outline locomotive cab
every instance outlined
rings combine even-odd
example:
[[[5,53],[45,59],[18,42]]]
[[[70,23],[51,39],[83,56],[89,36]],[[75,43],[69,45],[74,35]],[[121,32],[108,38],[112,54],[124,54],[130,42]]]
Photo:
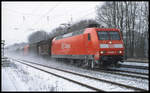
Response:
[[[107,28],[103,29],[95,28],[95,31],[94,29],[92,33],[92,29],[89,29],[89,31],[86,31],[91,34],[92,37],[90,38],[94,38],[92,40],[93,49],[95,46],[94,53],[95,51],[94,57],[95,61],[99,64],[106,65],[115,64],[116,66],[119,61],[122,62],[123,62],[124,49],[123,42],[120,31],[119,29],[109,29],[111,28],[107,29],[109,28],[105,29]]]
[[[97,31],[99,43],[100,51],[101,59],[100,57],[101,61],[109,62],[105,64],[111,63],[112,64],[117,64],[118,61],[123,61],[123,51],[124,53],[123,49],[124,51],[123,42],[119,31]]]

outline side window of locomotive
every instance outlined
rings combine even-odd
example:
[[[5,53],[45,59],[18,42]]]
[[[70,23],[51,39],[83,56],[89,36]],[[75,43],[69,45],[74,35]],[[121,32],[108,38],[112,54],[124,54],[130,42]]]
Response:
[[[57,36],[56,39],[57,40],[62,38],[62,36]]]
[[[88,40],[90,41],[91,40],[90,33],[88,33]]]
[[[73,33],[73,37],[74,36],[78,35],[78,31],[74,31]]]
[[[72,33],[68,33],[66,35],[65,33],[62,37],[64,38],[73,36],[72,35]]]
[[[74,36],[78,35],[83,34],[84,30],[79,30],[81,31],[74,31],[72,35]]]

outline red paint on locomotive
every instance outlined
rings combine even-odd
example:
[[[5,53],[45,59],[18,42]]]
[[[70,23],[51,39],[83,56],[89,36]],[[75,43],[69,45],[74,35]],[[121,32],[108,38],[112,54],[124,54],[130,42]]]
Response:
[[[55,56],[57,58],[58,55],[63,56],[65,55],[65,57],[70,56],[74,56],[89,55],[93,55],[93,57],[95,60],[99,60],[103,57],[101,56],[110,56],[117,55],[122,57],[124,54],[124,49],[122,37],[119,29],[109,28],[88,28],[84,30],[83,33],[76,35],[71,35],[68,37],[66,37],[59,39],[54,38],[52,42],[52,46],[51,50],[52,56]],[[117,60],[122,60],[122,58]],[[72,33],[74,33],[73,31]]]
[[[25,45],[27,46],[24,46],[24,55],[27,55],[29,51],[29,45]]]

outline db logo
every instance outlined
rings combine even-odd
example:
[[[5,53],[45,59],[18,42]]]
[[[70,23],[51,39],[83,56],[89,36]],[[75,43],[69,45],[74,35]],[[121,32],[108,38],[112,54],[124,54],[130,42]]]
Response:
[[[68,44],[62,43],[61,48],[64,49],[69,49],[70,48],[70,44]]]
[[[114,48],[114,45],[113,44],[109,44],[109,48]]]

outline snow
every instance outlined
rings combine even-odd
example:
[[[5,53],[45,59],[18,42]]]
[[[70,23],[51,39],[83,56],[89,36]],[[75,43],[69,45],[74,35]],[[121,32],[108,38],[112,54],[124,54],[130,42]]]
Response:
[[[19,81],[21,80],[17,77],[15,76],[17,75],[12,72],[13,69],[9,68],[2,68],[2,91],[27,91],[28,90],[26,85]],[[24,87],[19,87],[22,86]]]
[[[96,80],[93,80],[79,76],[71,74],[65,72],[59,71],[52,69],[40,66],[36,65],[36,67],[39,67],[47,71],[54,72],[52,73],[58,74],[65,77],[70,78],[74,80],[79,81],[85,84],[92,85],[93,85],[97,88],[103,89],[107,91],[119,91],[117,90],[122,91],[127,91],[127,90],[125,87],[124,89],[120,87],[113,85],[112,85],[108,83],[107,84],[103,82],[100,82]],[[128,89],[128,91],[132,91],[130,90]],[[30,65],[32,65],[31,63]],[[102,85],[104,86],[101,86]]]
[[[12,80],[10,80],[10,78],[7,72],[8,71],[4,71],[6,70],[2,68],[2,90],[5,91],[11,91],[16,90],[16,88],[13,84]],[[5,73],[5,74],[4,75],[4,73]]]
[[[133,62],[123,62],[125,63],[121,63],[119,64],[129,65],[140,66],[144,66],[149,67],[149,64],[148,63],[144,63],[143,61],[143,63]]]
[[[118,73],[131,75],[144,77],[148,78],[150,76],[146,75],[137,74],[125,72],[115,72]]]
[[[149,70],[140,69],[130,68],[120,67],[122,68],[117,68],[111,67],[111,69],[121,70],[128,71],[141,73],[145,73],[148,74],[149,72]]]
[[[65,80],[46,73],[41,72],[27,66],[17,64],[17,68],[14,72],[19,76],[23,78],[21,80],[28,86],[28,90],[31,91],[52,91],[50,90],[57,91],[93,91],[81,86],[75,84]],[[24,56],[12,54],[7,54],[8,57],[17,58],[28,60],[33,62],[38,63],[49,66],[57,67],[58,68],[67,70],[83,74],[92,76],[98,78],[104,79],[110,81],[117,82],[123,84],[129,85],[149,90],[149,81],[144,79],[127,77],[126,76],[122,76],[111,74],[95,71],[88,70],[80,68],[70,65],[55,61],[56,60],[45,60],[45,59],[33,56]],[[65,74],[61,72],[56,72],[59,74],[65,75],[63,76],[68,76],[73,79],[77,79],[84,83],[95,85],[95,87],[98,87],[108,91],[129,91],[120,87],[109,84],[103,83],[104,82],[98,83],[96,82],[91,80],[75,76],[69,74]],[[22,69],[22,72],[19,73],[18,69]],[[24,72],[29,73],[27,74],[23,74]],[[120,69],[124,69],[122,68],[117,68]],[[129,67],[128,70],[131,70]],[[148,74],[148,71],[147,72]]]
[[[89,89],[78,85],[70,82],[68,81],[54,76],[37,70],[27,66],[15,64],[17,65],[17,68],[12,67],[4,68],[2,70],[3,72],[2,77],[3,75],[2,82],[2,91],[94,91]]]
[[[145,89],[148,89],[148,87],[144,85],[146,85],[149,83],[145,80],[140,80],[142,79],[136,80],[132,78],[131,78],[127,77],[129,78],[121,77],[122,76],[117,77],[114,75],[110,75],[109,73],[109,75],[105,73],[101,74],[103,73],[99,73],[95,75],[94,74],[94,78],[96,75],[96,77],[110,81],[114,82],[114,81],[119,83],[126,84],[137,87],[141,87]],[[73,79],[78,80],[81,82],[85,83],[85,80],[87,84],[93,85],[98,88],[98,87],[102,89],[104,89],[108,91],[119,91],[117,90],[121,91],[125,91],[127,89],[123,90],[122,88],[116,87],[113,85],[113,86],[110,84],[106,84],[102,82],[99,83],[95,81],[91,81],[91,80],[79,77],[80,76],[72,75],[64,73],[51,69],[49,69],[42,67],[44,69],[48,71],[55,72],[53,73],[61,74],[61,75],[69,77]],[[140,83],[143,82],[147,84],[143,85],[143,83]],[[88,74],[82,73],[83,74],[87,75]],[[102,85],[104,86],[99,86]]]

